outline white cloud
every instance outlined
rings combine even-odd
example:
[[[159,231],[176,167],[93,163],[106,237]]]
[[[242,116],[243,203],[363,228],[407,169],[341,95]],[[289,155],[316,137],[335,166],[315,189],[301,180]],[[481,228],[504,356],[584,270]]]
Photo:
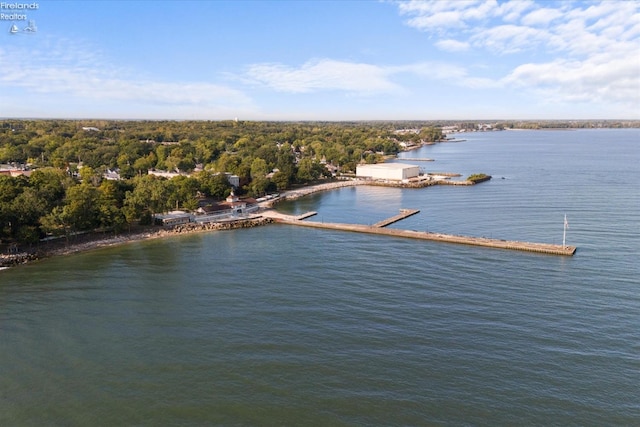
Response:
[[[442,33],[448,29],[454,28],[466,28],[468,25],[467,21],[481,20],[492,17],[498,3],[494,0],[485,1],[480,0],[436,1],[411,0],[407,2],[402,1],[397,3],[399,11],[403,15],[413,16],[407,20],[407,24],[422,31],[433,33]]]
[[[251,81],[268,86],[279,91],[295,93],[305,93],[323,90],[337,90],[360,94],[369,94],[397,92],[401,90],[399,86],[389,80],[389,70],[382,67],[370,64],[346,62],[329,59],[321,59],[307,62],[300,67],[296,68],[280,64],[257,64],[251,65],[246,73],[246,78]]]
[[[552,62],[537,64],[524,64],[519,66],[503,79],[503,84],[523,88],[530,88],[554,99],[568,101],[606,103],[612,102],[623,104],[636,109],[632,114],[636,115],[640,106],[640,61],[634,58],[612,58],[607,55],[599,55],[584,61],[567,60],[559,59]]]
[[[496,10],[496,16],[502,16],[503,20],[508,23],[515,22],[519,21],[524,13],[530,9],[535,8],[535,2],[532,0],[523,0],[519,1],[513,1],[505,2],[499,5]]]
[[[541,8],[542,9],[537,9],[529,13],[521,19],[522,24],[529,26],[536,26],[541,25],[545,26],[550,25],[552,21],[564,15],[559,9]]]
[[[528,49],[548,49],[550,42],[552,50],[584,55],[594,51],[604,49],[623,41],[633,41],[637,44],[640,33],[640,3],[627,1],[606,1],[590,4],[562,2],[556,3],[525,1],[510,1],[499,4],[494,1],[453,1],[439,0],[423,1],[413,0],[408,2],[397,3],[400,14],[407,17],[406,24],[425,32],[439,36],[435,43],[443,44],[448,40],[455,40],[460,43],[467,43],[472,47],[505,49],[494,53],[499,54],[517,52]]]
[[[627,1],[575,2],[509,1],[501,3],[465,1],[416,1],[396,3],[407,25],[435,36],[434,45],[440,49],[453,52],[462,52],[464,46],[475,51],[482,50],[491,55],[502,56],[530,52],[542,59],[537,63],[515,63],[508,74],[492,83],[514,86],[544,96],[552,96],[559,100],[609,104],[615,103],[640,108],[640,2]],[[462,80],[468,85],[475,80],[484,86],[492,82],[469,75]]]
[[[444,40],[439,40],[435,42],[435,46],[444,51],[456,52],[460,52],[469,50],[470,46],[469,42],[462,42],[457,40],[451,39],[446,39]]]
[[[280,64],[257,64],[250,66],[243,79],[247,84],[262,85],[282,92],[297,93],[308,93],[324,91],[339,91],[363,96],[385,94],[405,95],[409,93],[410,88],[399,85],[394,80],[400,80],[399,75],[409,75],[423,79],[444,82],[451,85],[469,88],[483,88],[496,87],[499,83],[488,79],[469,76],[467,70],[462,67],[442,62],[428,61],[418,63],[387,66],[339,61],[330,59],[322,59],[308,62],[297,68]]]
[[[510,25],[500,25],[478,33],[470,38],[470,42],[474,47],[487,49],[490,53],[501,54],[508,54],[518,52],[529,49],[541,44],[545,44],[550,45],[554,43],[554,35],[545,30],[523,26]]]
[[[98,53],[76,43],[66,40],[53,41],[45,39],[40,46],[27,50],[16,46],[6,46],[0,49],[0,88],[21,88],[32,94],[39,94],[64,99],[66,103],[77,102],[81,103],[86,102],[101,103],[120,102],[153,108],[164,106],[179,109],[201,108],[206,110],[227,109],[234,106],[240,108],[251,108],[252,100],[241,91],[228,87],[205,82],[165,82],[137,75],[132,71],[124,70],[109,64]]]

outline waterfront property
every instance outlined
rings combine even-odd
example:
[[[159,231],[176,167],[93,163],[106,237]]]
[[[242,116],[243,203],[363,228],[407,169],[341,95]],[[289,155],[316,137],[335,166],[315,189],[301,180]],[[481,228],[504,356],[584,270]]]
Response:
[[[224,221],[247,218],[255,213],[259,210],[259,206],[254,198],[245,198],[241,199],[232,192],[224,202],[199,207],[198,209],[191,213],[183,211],[174,211],[167,213],[154,215],[156,224],[168,227],[190,223],[206,223]]]
[[[162,225],[167,227],[172,226],[184,224],[191,222],[192,215],[187,212],[183,211],[169,211],[171,212],[160,214],[154,215],[154,219],[157,225]]]

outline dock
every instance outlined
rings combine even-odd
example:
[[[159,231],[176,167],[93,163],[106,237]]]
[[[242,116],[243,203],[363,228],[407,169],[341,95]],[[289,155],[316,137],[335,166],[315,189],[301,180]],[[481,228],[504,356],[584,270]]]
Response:
[[[315,211],[310,211],[294,217],[294,220],[299,220],[297,221],[303,220],[310,217],[317,215],[317,212]]]
[[[315,228],[345,231],[401,237],[448,243],[530,252],[553,255],[570,256],[574,255],[577,249],[575,246],[565,246],[552,244],[506,240],[481,237],[475,237],[409,230],[385,228],[385,226],[417,213],[415,210],[404,210],[398,215],[373,225],[367,225],[305,221],[296,219],[304,215],[296,217],[275,213],[271,215],[265,212],[266,216],[270,216],[278,223]],[[313,216],[316,212],[311,212],[306,217]]]
[[[401,209],[400,214],[376,223],[372,226],[375,227],[382,228],[411,216],[416,214],[420,212],[419,210],[411,209]]]
[[[431,158],[409,158],[401,157],[403,158],[398,157],[397,160],[408,161],[417,161],[432,162],[435,160]]]

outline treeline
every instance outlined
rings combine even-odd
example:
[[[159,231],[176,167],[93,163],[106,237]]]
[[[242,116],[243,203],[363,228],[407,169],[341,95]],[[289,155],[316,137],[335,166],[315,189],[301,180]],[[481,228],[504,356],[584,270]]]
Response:
[[[516,121],[501,122],[500,125],[502,128],[521,129],[586,129],[609,128],[640,128],[640,121],[621,121],[605,120],[601,121],[585,120],[578,120],[576,121]]]
[[[442,139],[439,128],[425,126],[417,133],[397,135],[396,130],[407,127],[406,123],[379,122],[363,123],[328,123],[165,121],[140,121],[0,120],[0,164],[29,167],[32,175],[15,177],[0,175],[0,239],[5,242],[35,243],[47,235],[71,235],[84,230],[104,229],[118,232],[137,222],[149,222],[153,214],[177,208],[196,209],[199,197],[222,199],[230,193],[231,187],[225,174],[238,175],[240,184],[235,193],[258,197],[268,192],[285,190],[293,185],[313,182],[331,176],[330,169],[346,173],[354,172],[358,162],[374,163],[399,151],[401,141],[427,142]],[[171,180],[147,174],[153,169],[186,174]],[[120,180],[105,180],[107,171],[118,172]]]

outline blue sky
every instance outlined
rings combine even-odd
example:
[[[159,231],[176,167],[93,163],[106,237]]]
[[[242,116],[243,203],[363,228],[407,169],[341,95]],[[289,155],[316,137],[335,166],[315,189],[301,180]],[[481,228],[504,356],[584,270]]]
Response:
[[[1,3],[0,37],[0,117],[159,119],[326,120],[412,119],[640,119],[640,1],[579,1],[309,1],[7,1]],[[37,32],[24,31],[32,20]],[[36,10],[14,8],[37,4]],[[18,31],[11,35],[10,28],[15,24]]]

